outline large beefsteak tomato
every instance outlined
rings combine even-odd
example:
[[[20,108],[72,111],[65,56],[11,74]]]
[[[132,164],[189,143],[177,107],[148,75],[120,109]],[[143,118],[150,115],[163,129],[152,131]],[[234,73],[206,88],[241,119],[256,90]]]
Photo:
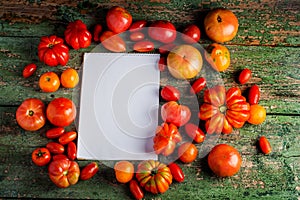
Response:
[[[189,108],[188,107],[184,105],[180,105],[175,101],[169,101],[162,105],[161,110],[161,115],[163,120],[168,123],[172,123],[178,127],[181,126],[185,125],[189,120],[191,116],[191,112]]]
[[[201,105],[199,114],[199,118],[206,121],[205,125],[207,133],[210,134],[217,133],[217,134],[221,133],[228,134],[232,132],[233,128],[241,128],[250,116],[250,104],[246,102],[246,98],[241,94],[241,90],[237,87],[233,87],[226,91],[225,86],[217,85],[207,90],[204,93],[204,104]]]

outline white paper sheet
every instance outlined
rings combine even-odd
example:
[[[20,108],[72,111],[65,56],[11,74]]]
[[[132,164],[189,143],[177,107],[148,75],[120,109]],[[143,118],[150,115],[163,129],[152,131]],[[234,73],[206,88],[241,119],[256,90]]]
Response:
[[[82,159],[109,160],[138,160],[157,159],[157,155],[153,151],[153,137],[158,124],[159,92],[160,74],[157,65],[159,58],[159,54],[134,54],[112,53],[86,53],[84,56],[80,103],[80,109],[78,131],[78,143],[77,158]]]

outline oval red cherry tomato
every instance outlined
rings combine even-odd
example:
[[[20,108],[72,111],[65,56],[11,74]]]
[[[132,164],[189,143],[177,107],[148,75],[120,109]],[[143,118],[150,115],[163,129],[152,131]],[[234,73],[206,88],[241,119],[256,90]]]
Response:
[[[65,149],[63,145],[59,143],[55,142],[50,142],[46,144],[46,147],[51,153],[56,154],[60,154],[64,153]]]
[[[129,30],[131,32],[133,32],[138,31],[144,27],[146,27],[147,23],[147,21],[145,20],[140,20],[133,22],[130,27]]]
[[[253,85],[249,90],[248,99],[249,104],[254,105],[254,104],[258,104],[260,97],[260,90],[258,86],[257,85]]]
[[[93,40],[96,42],[98,42],[100,37],[100,33],[102,32],[102,28],[103,29],[101,24],[96,24],[94,28],[93,35]]]
[[[37,68],[36,64],[32,63],[27,65],[26,65],[23,70],[22,74],[24,78],[27,78],[33,75],[33,74],[36,70]]]
[[[140,41],[144,39],[145,37],[144,33],[138,31],[136,32],[131,33],[129,37],[130,37],[130,40],[135,41]]]
[[[77,135],[77,132],[73,131],[69,131],[71,132],[64,133],[64,134],[60,136],[58,140],[60,144],[65,145],[72,141],[76,139]]]
[[[118,35],[111,31],[105,31],[101,34],[100,39],[100,41],[103,46],[107,49],[113,52],[122,52],[126,51],[126,44],[122,38]]]
[[[106,20],[107,26],[109,29],[115,33],[120,33],[127,30],[131,25],[132,23],[132,17],[130,13],[125,9],[122,7],[118,6],[114,6],[110,8],[106,16]]]
[[[244,84],[248,82],[250,79],[252,75],[252,73],[250,69],[246,68],[242,70],[240,74],[238,79],[239,79],[240,84]]]
[[[165,62],[167,62],[165,57],[160,57],[158,64],[158,68],[161,72],[165,71],[165,70],[167,66],[166,67],[167,63]]]
[[[178,165],[175,163],[171,163],[167,166],[170,168],[171,172],[172,175],[174,179],[178,182],[183,182],[185,177],[183,172],[179,165]]]
[[[62,127],[54,127],[56,128],[52,128],[48,130],[47,129],[46,136],[47,138],[52,139],[58,138],[60,136],[65,132],[65,129]]]
[[[189,44],[195,43],[199,41],[200,39],[200,29],[198,28],[199,27],[193,24],[189,24],[191,25],[187,25],[183,31],[181,37],[183,41]]]
[[[161,96],[164,100],[169,101],[178,101],[180,98],[180,91],[175,87],[170,85],[166,85],[166,87],[165,85],[161,91]]]
[[[132,194],[136,200],[140,200],[140,199],[144,198],[144,193],[138,182],[136,180],[132,179],[129,183],[129,187]]]
[[[134,51],[141,52],[148,52],[153,50],[154,48],[154,43],[150,41],[144,40],[143,41],[139,41],[134,44],[133,49]]]
[[[50,152],[47,148],[41,147],[43,148],[36,148],[32,153],[32,161],[38,166],[43,166],[47,165],[50,161],[51,160],[51,156]]]
[[[176,29],[174,25],[170,22],[165,20],[159,20],[155,21],[150,25],[148,29],[148,33],[149,37],[155,40],[159,41],[163,43],[169,43],[173,42],[176,38]]]
[[[191,88],[190,91],[191,94],[196,94],[200,92],[206,85],[206,79],[203,77],[198,78],[194,83],[193,83]]]
[[[60,97],[53,100],[48,104],[46,112],[47,118],[50,122],[51,123],[56,126],[61,127],[69,126],[74,120],[76,116],[76,109],[75,105],[72,100],[69,99],[64,97]]]
[[[261,150],[264,154],[268,154],[272,152],[272,149],[270,144],[268,140],[265,136],[261,136],[259,139],[259,145]]]
[[[203,131],[196,125],[192,123],[187,123],[185,126],[185,131],[189,137],[195,141],[196,143],[200,143],[204,141],[205,139],[205,135]]]
[[[81,180],[87,180],[91,178],[99,171],[99,167],[97,163],[96,162],[92,162],[88,164],[81,170],[80,177]]]
[[[58,155],[53,155],[52,158],[53,162],[55,160],[67,160],[68,161],[69,160],[67,156],[63,154],[56,154]]]
[[[68,143],[67,146],[67,154],[69,159],[71,160],[75,160],[77,156],[77,149],[76,144],[72,141]]]

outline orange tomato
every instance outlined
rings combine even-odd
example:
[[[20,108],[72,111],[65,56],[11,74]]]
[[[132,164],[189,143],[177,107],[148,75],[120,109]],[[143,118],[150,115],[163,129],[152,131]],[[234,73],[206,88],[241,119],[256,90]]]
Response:
[[[260,105],[256,104],[255,105],[251,105],[250,108],[250,117],[247,121],[251,124],[257,125],[263,123],[265,121],[266,117],[266,111],[264,107]]]
[[[230,53],[226,46],[220,44],[214,43],[212,44],[210,44],[207,48],[207,52],[205,55],[212,68],[220,72],[225,71],[230,65]],[[207,53],[209,54],[211,58],[212,59],[208,58]]]
[[[127,161],[118,161],[114,166],[115,175],[118,182],[122,183],[126,183],[130,181],[133,177],[134,173],[134,166],[131,162]]]
[[[67,68],[69,69],[65,69],[62,73],[61,76],[60,80],[61,78],[61,83],[63,87],[68,88],[73,88],[78,84],[79,80],[79,76],[76,70],[71,68]]]
[[[39,80],[39,85],[40,89],[44,92],[54,92],[58,90],[60,85],[60,80],[58,76],[55,72],[47,72],[43,74],[42,75]]]
[[[178,150],[178,156],[180,160],[184,163],[190,163],[194,161],[197,157],[198,153],[198,149],[197,148],[193,143],[189,142],[184,142],[186,143],[181,144]]]

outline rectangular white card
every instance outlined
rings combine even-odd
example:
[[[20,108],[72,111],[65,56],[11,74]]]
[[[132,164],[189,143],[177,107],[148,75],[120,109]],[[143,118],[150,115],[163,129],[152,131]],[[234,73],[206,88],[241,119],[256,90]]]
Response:
[[[158,122],[159,96],[160,73],[157,66],[159,58],[159,54],[139,54],[117,53],[85,53],[84,58],[80,99],[80,107],[78,131],[78,143],[77,158],[82,159],[107,160],[142,160],[153,159],[157,160],[157,156],[153,150],[153,138]]]

